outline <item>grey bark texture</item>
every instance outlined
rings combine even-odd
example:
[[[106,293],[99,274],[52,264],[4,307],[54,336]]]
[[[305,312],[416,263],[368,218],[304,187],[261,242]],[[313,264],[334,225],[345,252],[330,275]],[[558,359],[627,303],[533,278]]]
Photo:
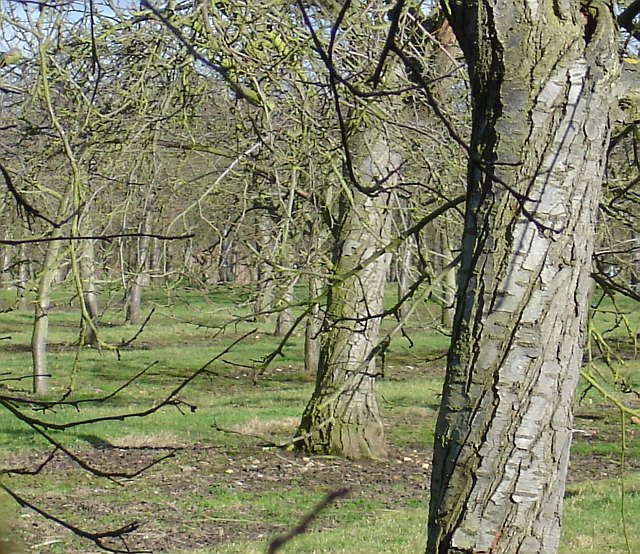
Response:
[[[395,173],[399,165],[396,155],[392,153],[387,136],[381,131],[370,128],[362,134],[360,147],[353,150],[361,157],[357,169],[363,185],[369,187],[378,182],[384,182],[388,188],[382,187],[377,193],[367,194],[353,188],[348,193],[344,191],[341,200],[341,215],[335,231],[336,244],[333,257],[334,266],[322,329],[316,387],[303,415],[299,430],[300,446],[311,452],[332,453],[354,459],[364,458],[383,459],[387,454],[382,421],[375,393],[376,369],[376,348],[379,334],[384,288],[392,254],[384,254],[369,263],[363,263],[380,248],[388,244],[392,218],[391,210],[392,195],[389,189],[396,180]]]
[[[473,100],[472,153],[468,171],[468,194],[454,326],[441,407],[437,423],[430,505],[427,554],[551,554],[557,551],[572,429],[572,407],[580,366],[591,286],[590,271],[596,214],[609,137],[609,115],[618,68],[614,22],[610,9],[595,2],[582,10],[577,2],[533,1],[510,3],[472,0],[451,2],[449,18],[468,62]]]
[[[59,257],[62,243],[56,239],[48,243],[37,287],[37,295],[34,305],[34,323],[31,343],[33,378],[33,392],[39,395],[47,393],[49,386],[50,375],[48,371],[47,354],[49,322],[50,298],[53,285],[59,266]],[[55,229],[52,233],[52,237],[57,238],[61,234],[59,229]]]

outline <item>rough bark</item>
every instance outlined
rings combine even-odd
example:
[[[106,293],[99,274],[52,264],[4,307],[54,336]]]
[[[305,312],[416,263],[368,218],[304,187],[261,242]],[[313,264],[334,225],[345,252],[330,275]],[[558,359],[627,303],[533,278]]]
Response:
[[[597,206],[609,136],[609,114],[618,67],[612,14],[597,2],[581,10],[577,2],[528,1],[507,4],[472,0],[452,2],[449,17],[468,62],[474,105],[467,207],[455,319],[443,398],[437,424],[431,492],[427,554],[555,553],[558,543],[571,437],[573,399],[579,371],[591,283],[589,276]]]
[[[391,223],[391,192],[383,188],[378,193],[369,195],[355,190],[341,198],[342,212],[336,233],[336,245],[333,256],[334,270],[328,295],[322,335],[315,390],[302,418],[298,434],[303,437],[299,445],[310,452],[333,453],[353,459],[364,458],[383,459],[387,454],[381,417],[375,394],[376,369],[375,350],[379,334],[384,288],[392,254],[385,254],[359,268],[379,248],[388,243]],[[391,151],[386,134],[370,128],[363,136],[363,153],[359,174],[366,186],[383,181],[391,185],[398,161]]]

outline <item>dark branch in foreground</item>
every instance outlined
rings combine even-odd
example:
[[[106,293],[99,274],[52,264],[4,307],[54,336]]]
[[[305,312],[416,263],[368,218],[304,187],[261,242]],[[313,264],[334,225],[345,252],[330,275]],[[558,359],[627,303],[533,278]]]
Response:
[[[31,227],[32,222],[40,218],[55,228],[60,227],[60,224],[48,218],[29,203],[25,199],[15,186],[8,171],[6,170],[4,166],[0,165],[0,171],[2,174],[6,185],[9,191],[16,201],[17,210],[20,217],[24,216],[29,227]]]
[[[301,519],[297,526],[292,529],[287,533],[272,540],[268,549],[268,554],[273,554],[280,550],[282,547],[296,537],[306,533],[310,525],[317,517],[317,516],[331,504],[337,500],[345,497],[350,493],[350,489],[345,487],[327,493],[323,500],[319,503],[307,514]]]
[[[125,233],[105,234],[99,235],[43,237],[27,239],[0,239],[0,244],[14,246],[25,244],[29,244],[59,241],[75,241],[90,240],[109,241],[122,238],[134,238],[147,237],[165,241],[182,240],[193,238],[195,234],[173,235],[165,235],[150,233],[137,232],[135,233]]]
[[[108,552],[119,553],[139,554],[151,552],[143,550],[132,550],[127,547],[123,537],[135,531],[139,528],[139,522],[132,522],[122,527],[102,532],[88,532],[40,508],[27,500],[15,492],[11,489],[0,483],[0,488],[10,496],[22,507],[30,509],[34,511],[43,517],[69,530],[76,535],[91,541],[100,548]],[[105,543],[104,539],[121,539],[125,546],[125,549],[115,548]]]
[[[145,467],[134,472],[118,471],[104,471],[97,467],[91,465],[82,458],[74,453],[40,427],[46,427],[47,424],[34,418],[31,418],[22,413],[10,403],[7,402],[0,398],[0,403],[18,419],[27,424],[32,430],[38,434],[58,450],[62,451],[66,456],[87,472],[93,475],[109,479],[115,482],[115,478],[120,478],[131,479],[135,477],[164,460],[173,456],[173,452],[153,461]],[[76,425],[86,424],[91,420],[85,420],[80,422],[75,422]]]
[[[118,483],[115,478],[134,478],[158,463],[175,455],[175,451],[154,460],[143,468],[133,472],[115,471],[105,471],[92,465],[71,451],[49,434],[48,430],[61,430],[102,421],[123,420],[134,417],[143,417],[154,413],[165,406],[173,406],[181,412],[184,405],[192,412],[196,410],[196,406],[190,405],[176,397],[180,392],[200,375],[214,373],[208,368],[230,351],[239,343],[255,332],[255,329],[244,334],[186,378],[163,399],[157,405],[145,410],[103,417],[89,418],[64,424],[57,424],[26,415],[20,407],[25,405],[34,408],[44,410],[62,406],[72,406],[79,410],[79,404],[89,401],[98,402],[112,398],[147,371],[153,364],[143,370],[118,389],[106,396],[88,400],[63,400],[55,402],[39,401],[27,398],[14,397],[0,394],[0,405],[50,443],[54,448],[47,458],[33,470],[21,469],[0,469],[0,475],[22,474],[37,475],[54,459],[56,453],[61,452],[83,469],[94,476],[106,478]],[[126,545],[125,536],[138,529],[139,523],[133,522],[117,529],[100,532],[90,532],[82,529],[34,504],[0,482],[0,487],[22,507],[29,508],[45,518],[69,530],[79,537],[89,540],[105,551],[117,553],[144,553],[150,551],[140,550],[132,550]],[[111,546],[105,543],[105,539],[118,539],[122,541],[124,549]]]
[[[638,40],[640,40],[640,28],[634,24],[634,20],[637,15],[640,14],[640,0],[635,0],[619,15],[617,19],[619,26],[627,31]]]
[[[41,419],[29,417],[12,404],[19,403],[38,404],[38,401],[0,395],[0,404],[15,415],[20,421],[34,428],[50,430],[63,430],[84,425],[107,421],[123,421],[131,418],[148,416],[167,406],[184,406],[185,403],[176,398],[181,391],[198,377],[206,373],[212,373],[209,366],[227,354],[238,344],[256,332],[254,328],[240,337],[184,380],[162,400],[157,404],[150,408],[136,412],[123,413],[63,423],[48,422]],[[57,402],[57,405],[75,405],[77,401]],[[191,411],[195,411],[195,407],[191,407]]]
[[[139,329],[130,339],[125,341],[124,338],[118,347],[121,348],[126,347],[130,345],[141,335],[145,328],[148,323],[155,312],[155,308],[154,306],[141,325]]]

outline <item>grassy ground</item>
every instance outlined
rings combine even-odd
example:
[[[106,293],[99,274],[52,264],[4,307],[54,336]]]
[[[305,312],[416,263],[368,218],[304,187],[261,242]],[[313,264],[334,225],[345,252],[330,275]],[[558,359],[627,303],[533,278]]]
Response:
[[[184,380],[246,333],[252,333],[178,394],[183,406],[163,408],[149,417],[97,423],[52,433],[65,447],[100,469],[135,472],[171,453],[171,457],[132,479],[108,480],[91,476],[60,454],[39,475],[4,477],[2,482],[55,513],[91,529],[120,526],[135,519],[142,524],[129,540],[130,546],[174,553],[263,553],[270,538],[287,531],[330,490],[347,486],[351,493],[321,514],[309,533],[297,538],[285,552],[416,553],[423,548],[433,425],[441,386],[447,337],[422,331],[433,319],[427,308],[420,311],[407,330],[413,344],[405,339],[394,339],[387,357],[386,376],[378,387],[391,452],[387,462],[355,463],[328,457],[304,458],[272,445],[288,442],[313,387],[313,376],[303,372],[301,357],[303,338],[298,332],[264,373],[255,382],[252,368],[279,344],[269,325],[246,321],[224,327],[223,322],[249,313],[242,295],[229,290],[205,297],[189,290],[147,295],[146,311],[156,308],[149,324],[131,346],[115,350],[81,348],[78,373],[71,375],[79,320],[70,294],[58,293],[51,319],[51,398],[58,398],[73,384],[71,399],[89,399],[107,395],[148,367],[146,373],[109,401],[81,404],[81,410],[65,409],[33,414],[60,423],[152,408]],[[578,407],[570,482],[567,497],[562,553],[605,552],[640,552],[640,449],[637,425],[626,420],[626,474],[621,483],[621,421],[619,411],[604,403],[600,395],[589,389]],[[25,509],[13,508],[12,519],[25,544],[24,551],[44,554],[94,552],[96,548]],[[0,466],[36,468],[52,447],[29,427],[2,411],[0,415],[0,447],[4,453]],[[2,341],[2,371],[18,377],[30,374],[30,314],[11,311],[0,316],[0,337],[12,337]],[[138,328],[124,325],[121,307],[115,300],[102,317],[102,340],[116,345],[134,336]],[[625,327],[638,330],[638,315],[631,306],[625,324],[605,309],[596,322],[605,339],[623,344]],[[615,391],[615,380],[638,384],[639,367],[627,340],[624,359],[612,361],[617,379],[606,377],[606,390]],[[593,347],[593,370],[608,375],[601,348]],[[5,381],[3,393],[27,391],[28,381]],[[631,393],[621,396],[625,402],[634,403],[637,397]],[[623,522],[621,486],[626,488]],[[0,507],[12,505],[9,499],[0,497]],[[10,307],[9,292],[0,301]]]

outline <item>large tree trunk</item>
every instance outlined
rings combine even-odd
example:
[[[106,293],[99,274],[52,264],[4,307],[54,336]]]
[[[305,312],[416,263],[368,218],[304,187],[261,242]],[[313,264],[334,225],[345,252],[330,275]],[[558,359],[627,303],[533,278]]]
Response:
[[[363,458],[384,459],[387,454],[382,422],[374,388],[377,376],[375,354],[379,334],[384,288],[392,254],[385,254],[360,268],[361,264],[377,250],[388,243],[391,223],[391,192],[387,189],[371,195],[355,190],[348,197],[344,196],[341,201],[342,212],[336,235],[333,263],[334,267],[323,324],[316,387],[302,418],[298,434],[303,437],[299,445],[312,452],[333,453],[354,459]],[[363,134],[364,152],[359,173],[367,187],[381,180],[391,186],[395,179],[391,177],[398,165],[384,133],[370,128]]]
[[[437,423],[429,519],[428,553],[448,554],[509,553],[533,554],[557,551],[572,429],[572,406],[580,366],[591,284],[589,276],[598,198],[609,137],[609,113],[618,66],[612,16],[608,9],[595,3],[581,11],[577,2],[534,1],[500,4],[456,0],[449,17],[468,61],[474,104],[466,218],[454,328],[441,407]]]

